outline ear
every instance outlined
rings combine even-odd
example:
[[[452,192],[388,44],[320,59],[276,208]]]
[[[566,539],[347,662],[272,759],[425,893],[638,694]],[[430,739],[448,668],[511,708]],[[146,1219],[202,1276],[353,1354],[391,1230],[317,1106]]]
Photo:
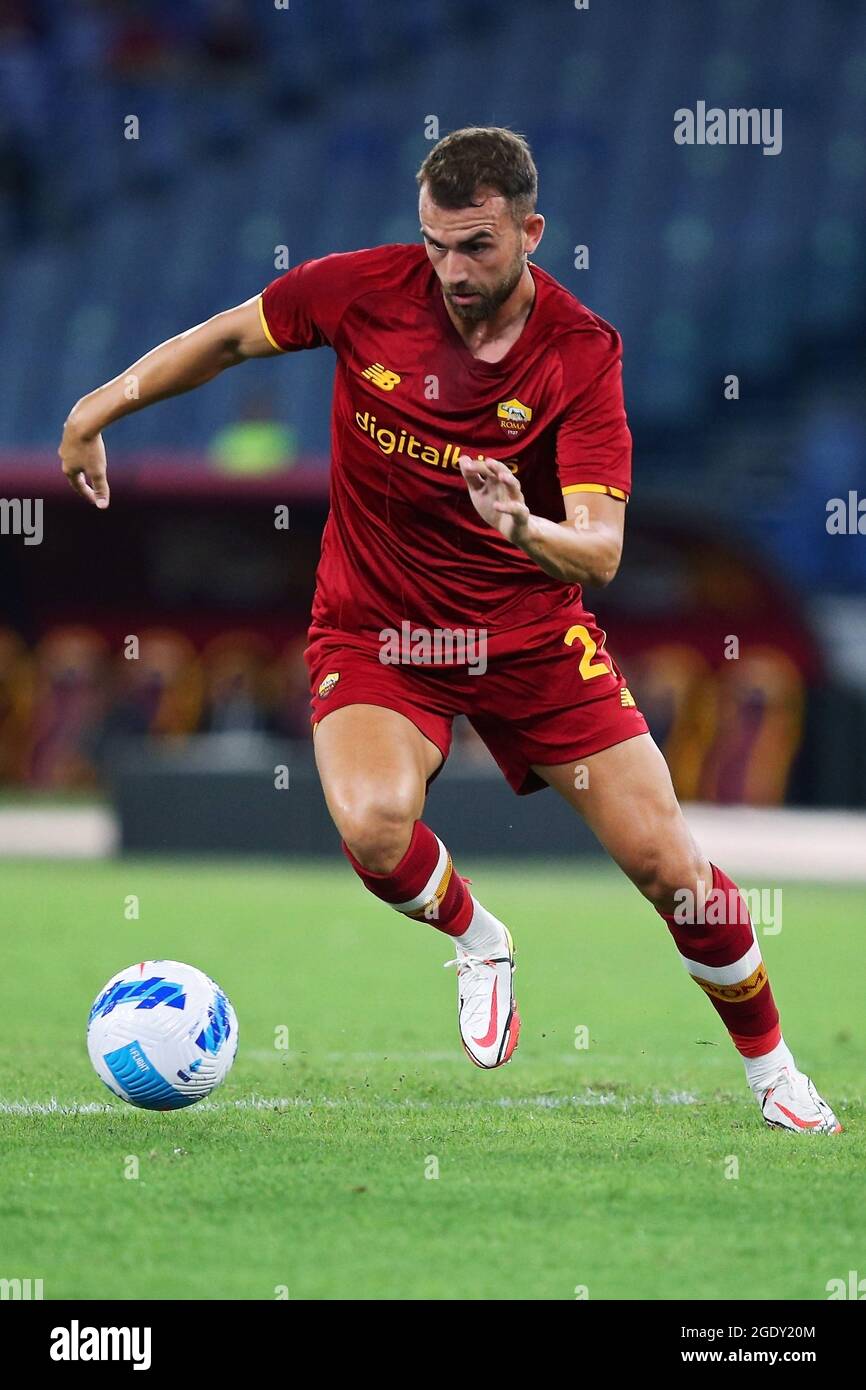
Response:
[[[524,250],[527,255],[531,255],[541,240],[545,225],[545,218],[539,213],[527,214],[523,224]]]

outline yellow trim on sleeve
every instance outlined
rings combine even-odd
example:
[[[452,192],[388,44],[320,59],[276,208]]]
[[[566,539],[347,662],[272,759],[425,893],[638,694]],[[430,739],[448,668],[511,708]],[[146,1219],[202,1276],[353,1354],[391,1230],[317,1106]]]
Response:
[[[276,349],[281,352],[285,351],[274,338],[270,330],[265,317],[263,305],[263,294],[258,297],[258,307],[261,324],[266,337],[272,346]]]
[[[563,495],[572,494],[578,492],[589,492],[609,495],[626,502],[628,501],[628,495],[622,490],[611,486],[588,483],[570,485],[562,489]]]

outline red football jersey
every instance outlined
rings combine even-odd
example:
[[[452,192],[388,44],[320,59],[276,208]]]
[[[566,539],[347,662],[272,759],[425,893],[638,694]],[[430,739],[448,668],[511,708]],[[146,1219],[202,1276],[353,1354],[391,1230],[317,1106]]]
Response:
[[[260,314],[269,340],[283,351],[331,345],[337,357],[331,428],[331,509],[324,533],[313,610],[313,631],[326,627],[369,636],[407,622],[429,628],[484,628],[500,648],[508,633],[522,646],[528,630],[580,600],[580,589],[553,579],[477,515],[457,463],[461,452],[498,459],[514,469],[531,512],[555,520],[564,519],[563,493],[572,490],[602,491],[626,500],[630,491],[631,441],[622,398],[620,335],[543,270],[531,265],[537,295],[520,337],[498,363],[481,362],[470,353],[448,316],[440,285],[423,246],[397,244],[306,261],[273,281],[263,292]]]

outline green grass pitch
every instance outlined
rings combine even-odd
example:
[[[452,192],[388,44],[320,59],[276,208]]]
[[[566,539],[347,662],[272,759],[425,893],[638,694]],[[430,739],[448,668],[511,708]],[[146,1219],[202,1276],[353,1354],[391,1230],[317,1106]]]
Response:
[[[767,1130],[745,1086],[742,1066],[708,1001],[684,973],[664,924],[618,873],[579,865],[465,864],[477,894],[514,929],[523,1032],[513,1061],[491,1074],[472,1068],[459,1049],[449,942],[433,929],[398,918],[365,893],[341,859],[325,866],[133,860],[108,863],[11,863],[3,867],[2,1070],[0,1074],[0,1277],[43,1279],[45,1298],[172,1298],[293,1299],[574,1299],[584,1287],[590,1299],[825,1299],[827,1281],[866,1271],[863,1010],[865,896],[857,888],[785,885],[783,930],[762,940],[788,1041],[841,1117],[843,1136],[801,1138]],[[115,1100],[91,1072],[84,1041],[86,1012],[111,974],[140,959],[162,955],[198,964],[224,985],[240,1017],[240,1051],[228,1082],[207,1102],[172,1115],[140,1112]],[[138,895],[139,919],[125,919],[125,899]],[[289,1051],[274,1046],[280,1027],[288,1027]],[[580,1027],[588,1029],[589,1047],[575,1047]]]

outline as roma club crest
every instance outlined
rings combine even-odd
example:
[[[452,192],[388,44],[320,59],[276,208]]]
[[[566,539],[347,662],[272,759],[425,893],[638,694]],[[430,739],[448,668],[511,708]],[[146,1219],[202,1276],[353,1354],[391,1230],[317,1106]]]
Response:
[[[340,673],[328,673],[318,687],[318,695],[321,699],[327,697],[335,687],[340,678]]]
[[[497,417],[501,427],[506,434],[513,438],[523,433],[532,418],[533,410],[515,397],[497,404]]]

